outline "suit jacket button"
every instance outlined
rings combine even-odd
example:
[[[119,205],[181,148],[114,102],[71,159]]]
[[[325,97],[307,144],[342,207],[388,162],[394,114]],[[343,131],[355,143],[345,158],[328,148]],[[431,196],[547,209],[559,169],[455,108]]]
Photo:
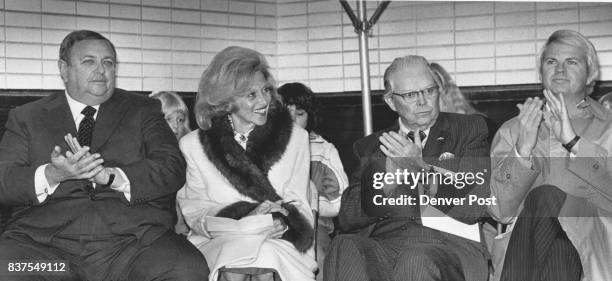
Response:
[[[593,167],[596,171],[599,167],[599,166],[596,162],[593,166]]]
[[[506,179],[510,179],[511,178],[511,174],[507,173],[506,175]]]

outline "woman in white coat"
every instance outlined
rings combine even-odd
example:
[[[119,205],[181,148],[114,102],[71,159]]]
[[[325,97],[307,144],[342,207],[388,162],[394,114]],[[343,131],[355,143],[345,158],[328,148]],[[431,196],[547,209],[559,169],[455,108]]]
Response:
[[[265,58],[256,51],[240,47],[228,47],[216,55],[202,75],[196,100],[195,109],[196,119],[200,128],[181,139],[180,146],[188,164],[186,185],[176,196],[190,229],[189,239],[203,253],[209,263],[211,273],[208,280],[279,280],[313,280],[316,267],[312,247],[314,236],[314,220],[309,203],[308,191],[310,158],[307,132],[294,125],[286,108],[278,101],[274,81]]]

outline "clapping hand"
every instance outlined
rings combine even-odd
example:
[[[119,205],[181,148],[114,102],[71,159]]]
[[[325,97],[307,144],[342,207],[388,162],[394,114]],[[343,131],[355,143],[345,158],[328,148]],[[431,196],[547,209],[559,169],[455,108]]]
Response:
[[[564,97],[562,93],[554,94],[548,89],[544,89],[544,94],[548,102],[544,115],[546,124],[550,127],[554,135],[560,143],[565,144],[571,141],[576,135],[576,134],[570,121]]]
[[[100,170],[92,176],[87,178],[91,181],[102,185],[107,183],[109,179],[111,173],[100,164]],[[69,133],[64,138],[69,147],[72,151],[78,151],[83,148],[79,143],[78,140]],[[87,156],[89,152],[87,152],[86,156]],[[97,153],[98,157],[100,157],[99,153],[98,155]]]
[[[543,116],[542,107],[545,102],[538,97],[533,98],[529,98],[522,104],[518,104],[519,113],[518,118],[519,124],[518,137],[516,145],[518,154],[523,157],[528,157],[531,153],[536,144],[539,127]]]
[[[379,139],[381,143],[380,148],[383,153],[387,156],[387,160],[391,160],[400,168],[418,171],[422,169],[425,165],[425,163],[422,159],[422,151],[423,147],[421,138],[419,133],[415,133],[414,142],[402,136],[396,132],[385,132]]]
[[[60,146],[55,146],[50,156],[51,162],[45,169],[45,175],[50,186],[58,184],[66,180],[83,179],[89,179],[100,173],[103,168],[102,164],[104,160],[100,158],[100,154],[96,153],[93,154],[89,153],[89,147],[81,147],[73,152],[67,151],[63,155]]]

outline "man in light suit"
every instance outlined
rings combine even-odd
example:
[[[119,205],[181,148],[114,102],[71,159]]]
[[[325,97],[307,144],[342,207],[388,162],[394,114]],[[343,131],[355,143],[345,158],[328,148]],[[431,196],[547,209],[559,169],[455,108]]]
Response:
[[[376,196],[398,198],[402,196],[413,196],[426,195],[433,198],[463,198],[473,195],[482,198],[488,197],[488,188],[486,182],[456,188],[453,184],[419,184],[418,188],[410,189],[410,183],[385,184],[381,189],[375,189],[373,182],[376,173],[384,172],[393,173],[398,169],[416,173],[430,172],[434,174],[444,171],[463,172],[485,172],[489,162],[486,124],[482,117],[439,112],[439,97],[442,85],[437,76],[433,74],[426,59],[418,56],[408,56],[395,59],[385,72],[384,77],[385,92],[384,100],[399,116],[398,124],[383,131],[376,132],[356,142],[353,149],[360,162],[360,168],[352,177],[349,187],[342,196],[339,224],[342,234],[334,238],[325,265],[325,280],[486,280],[488,275],[487,254],[484,245],[458,236],[423,226],[420,218],[421,212],[419,204],[408,206],[377,206],[372,203]],[[464,203],[436,207],[443,213],[467,224],[475,224],[480,216],[484,214],[485,206]]]
[[[190,243],[172,231],[175,220],[175,193],[185,182],[185,163],[178,148],[176,139],[163,118],[158,101],[126,92],[115,88],[116,54],[113,44],[99,33],[85,30],[73,31],[65,37],[60,47],[59,69],[66,88],[65,93],[51,95],[12,110],[9,115],[5,133],[0,144],[0,204],[13,207],[13,213],[5,232],[0,237],[0,280],[204,280],[209,272],[204,258]],[[14,271],[19,269],[8,262],[51,262],[58,271],[40,270],[27,273]]]
[[[499,200],[499,204],[490,208],[491,216],[504,223],[514,223],[511,232],[503,234],[509,239],[504,261],[495,255],[496,265],[503,265],[503,269],[497,267],[496,274],[501,271],[501,281],[528,280],[554,280],[558,281],[597,280],[612,280],[612,269],[609,265],[612,257],[612,157],[612,114],[590,96],[599,73],[598,55],[593,45],[583,34],[570,30],[558,30],[551,35],[543,46],[539,60],[539,69],[545,100],[538,97],[530,98],[518,106],[520,114],[502,125],[495,136],[491,151],[492,163],[491,190]]]

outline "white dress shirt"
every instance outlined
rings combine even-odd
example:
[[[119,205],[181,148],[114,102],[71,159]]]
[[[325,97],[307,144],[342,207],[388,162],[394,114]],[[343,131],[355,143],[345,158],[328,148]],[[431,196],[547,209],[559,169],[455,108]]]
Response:
[[[43,164],[36,169],[35,174],[35,190],[38,200],[40,203],[44,202],[49,195],[53,194],[59,185],[58,183],[53,186],[50,186],[44,172],[48,164]],[[81,112],[87,105],[75,100],[65,92],[67,100],[76,128],[78,128],[85,116]],[[130,183],[128,178],[120,168],[111,168],[116,172],[115,175],[123,178],[125,183],[118,187],[112,187],[115,191],[123,192],[125,197],[129,201],[131,197],[130,190]],[[92,106],[96,111],[93,117],[96,120],[100,105]],[[93,186],[95,189],[96,185],[94,182]]]

